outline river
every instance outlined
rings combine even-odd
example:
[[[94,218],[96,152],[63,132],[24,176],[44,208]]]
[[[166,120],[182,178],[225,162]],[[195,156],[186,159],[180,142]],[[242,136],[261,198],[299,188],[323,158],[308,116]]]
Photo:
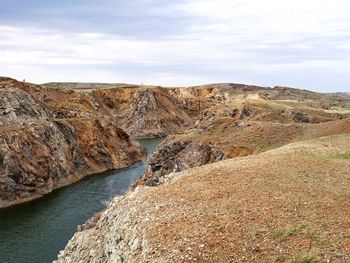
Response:
[[[103,209],[111,198],[118,195],[122,195],[134,181],[138,179],[143,173],[145,169],[145,162],[140,162],[128,168],[103,174],[90,176],[72,185],[57,190],[41,198],[31,202],[4,209],[0,209],[0,263],[40,263],[51,262],[56,259],[58,252],[63,249],[76,230],[78,225],[84,223],[95,212]],[[146,149],[148,154],[153,152],[162,139],[139,140]]]

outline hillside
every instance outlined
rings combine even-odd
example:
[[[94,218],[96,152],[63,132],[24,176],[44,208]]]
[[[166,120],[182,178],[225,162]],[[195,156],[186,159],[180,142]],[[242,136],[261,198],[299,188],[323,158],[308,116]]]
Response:
[[[228,83],[178,88],[122,84],[78,83],[53,83],[37,85],[0,77],[0,207],[8,206],[34,199],[91,174],[127,167],[143,158],[143,151],[135,139],[167,136],[148,160],[148,167],[144,175],[131,187],[126,195],[114,199],[105,210],[97,213],[81,227],[58,258],[58,262],[333,262],[346,262],[350,260],[350,242],[348,230],[350,211],[346,205],[350,200],[350,164],[349,160],[350,138],[350,95],[342,93],[324,94],[285,87],[265,87]]]
[[[181,89],[167,89],[163,91],[176,101],[175,105],[187,105],[181,108],[192,120],[193,125],[183,132],[168,136],[149,160],[147,171],[125,196],[116,198],[105,210],[97,214],[81,227],[58,257],[58,262],[257,262],[345,262],[350,259],[348,227],[350,211],[345,205],[350,199],[349,187],[350,97],[346,94],[323,94],[283,87],[270,88],[237,84],[215,84]],[[149,107],[149,113],[158,111],[157,107]]]
[[[349,225],[350,211],[347,204],[350,200],[350,161],[349,157],[350,136],[347,134],[290,144],[277,149],[251,156],[231,159],[191,169],[187,171],[168,175],[163,184],[157,187],[139,186],[136,190],[114,200],[92,228],[76,233],[60,256],[58,262],[347,262],[350,258],[350,246]]]

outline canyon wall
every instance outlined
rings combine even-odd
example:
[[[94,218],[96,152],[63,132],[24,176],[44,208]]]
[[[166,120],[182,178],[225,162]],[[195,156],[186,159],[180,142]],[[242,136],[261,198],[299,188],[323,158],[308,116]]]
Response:
[[[303,139],[302,133],[304,125],[309,123],[320,124],[344,118],[350,115],[338,109],[347,108],[350,100],[348,96],[337,94],[321,94],[281,87],[269,88],[237,84],[217,84],[204,86],[181,88],[164,88],[153,86],[120,85],[58,84],[36,85],[2,77],[0,81],[0,139],[2,143],[1,152],[1,186],[2,206],[27,200],[49,192],[56,188],[77,180],[86,175],[124,167],[142,158],[141,149],[132,139],[157,137],[172,135],[162,144],[157,152],[150,160],[147,172],[138,184],[157,185],[161,177],[169,173],[183,170],[228,158],[255,153],[280,146],[286,143]]]
[[[4,207],[35,199],[58,188],[72,183],[88,175],[104,172],[127,167],[143,158],[143,151],[138,143],[131,140],[130,136],[118,126],[116,121],[109,116],[91,116],[87,118],[53,118],[48,111],[27,92],[26,88],[39,87],[32,85],[28,85],[7,79],[7,83],[0,87],[0,207]],[[9,81],[13,85],[6,85]]]

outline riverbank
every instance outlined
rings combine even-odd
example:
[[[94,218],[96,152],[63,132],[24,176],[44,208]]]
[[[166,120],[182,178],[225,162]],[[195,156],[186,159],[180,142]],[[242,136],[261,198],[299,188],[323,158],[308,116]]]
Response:
[[[350,161],[349,157],[350,135],[345,134],[289,144],[273,150],[246,157],[234,158],[167,175],[157,187],[140,186],[121,197],[115,198],[101,216],[94,227],[76,233],[58,257],[58,263],[83,262],[340,262],[347,262],[350,258],[348,229],[350,214],[348,203],[350,199]]]
[[[63,249],[68,241],[73,235],[77,229],[77,226],[83,224],[91,217],[93,213],[104,209],[111,199],[116,196],[122,195],[134,181],[138,179],[145,171],[145,162],[138,162],[130,167],[116,171],[89,176],[74,184],[57,190],[39,199],[23,204],[3,209],[0,209],[0,229],[1,243],[0,248],[1,262],[12,263],[45,262],[50,262],[55,259],[59,251]],[[149,154],[153,152],[155,148],[162,139],[141,140],[140,142]]]

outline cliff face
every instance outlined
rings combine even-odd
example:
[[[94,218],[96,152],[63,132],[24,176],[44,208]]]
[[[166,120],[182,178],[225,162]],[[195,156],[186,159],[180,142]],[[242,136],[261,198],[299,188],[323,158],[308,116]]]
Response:
[[[139,138],[162,137],[171,134],[183,132],[193,124],[193,120],[187,113],[178,100],[170,95],[163,88],[155,88],[153,89],[142,89],[136,90],[129,102],[130,104],[125,110],[119,111],[118,110],[117,119],[121,125],[131,136]]]
[[[143,156],[142,150],[139,144],[131,140],[128,134],[123,131],[112,118],[107,116],[103,118],[55,119],[51,118],[41,105],[32,98],[32,96],[24,90],[35,86],[18,83],[12,80],[6,80],[13,84],[8,86],[3,83],[0,90],[0,207],[4,207],[33,199],[39,197],[65,185],[72,183],[88,175],[126,167],[137,161],[141,160]]]
[[[109,116],[115,119],[119,126],[134,138],[144,138],[159,137],[177,133],[181,133],[193,125],[193,119],[191,115],[192,106],[188,112],[185,103],[173,96],[171,90],[158,87],[142,87],[130,86],[114,88],[79,89],[59,88],[40,86],[26,86],[26,90],[45,110],[50,118],[98,118],[102,116]]]
[[[47,120],[46,114],[42,108],[37,104],[29,94],[20,89],[16,88],[8,88],[4,89],[0,89],[0,127],[13,124],[24,124],[34,120]]]
[[[138,144],[130,140],[128,135],[109,119],[94,120],[89,119],[85,120],[58,120],[54,122],[46,122],[22,127],[2,128],[0,132],[0,208],[39,197],[65,185],[72,183],[88,175],[126,167],[137,161],[141,160],[143,156],[142,150]]]
[[[160,184],[164,176],[171,173],[186,170],[190,168],[195,167],[222,160],[224,159],[225,155],[220,149],[204,143],[196,141],[176,141],[171,137],[159,146],[157,151],[152,155],[148,161],[148,166],[147,170],[140,180],[134,185],[142,185],[155,186]]]

